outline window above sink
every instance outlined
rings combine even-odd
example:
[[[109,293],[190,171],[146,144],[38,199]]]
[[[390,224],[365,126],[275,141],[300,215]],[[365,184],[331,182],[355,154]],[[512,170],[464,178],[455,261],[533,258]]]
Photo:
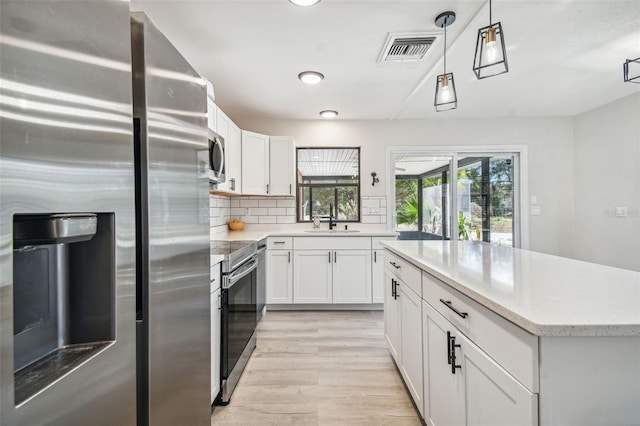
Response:
[[[297,148],[297,222],[311,222],[317,214],[322,221],[328,221],[332,209],[335,222],[360,222],[360,147],[356,148]]]

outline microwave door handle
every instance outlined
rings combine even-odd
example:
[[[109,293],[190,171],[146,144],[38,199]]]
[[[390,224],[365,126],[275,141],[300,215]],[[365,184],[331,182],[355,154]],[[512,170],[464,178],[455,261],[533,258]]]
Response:
[[[224,159],[224,151],[222,147],[222,145],[218,139],[216,137],[215,141],[215,145],[218,150],[219,150],[220,154],[220,163],[216,173],[217,175],[221,175],[223,173],[225,160]]]
[[[213,150],[216,149],[216,141],[215,139],[211,141],[211,145],[209,148],[209,167],[213,172],[215,169],[213,166]],[[214,172],[214,176],[215,174],[215,172]]]
[[[248,268],[244,268],[240,271],[236,273],[232,273],[229,277],[227,288],[231,287],[233,285],[238,281],[244,277],[249,274],[257,268],[257,261],[253,260]]]

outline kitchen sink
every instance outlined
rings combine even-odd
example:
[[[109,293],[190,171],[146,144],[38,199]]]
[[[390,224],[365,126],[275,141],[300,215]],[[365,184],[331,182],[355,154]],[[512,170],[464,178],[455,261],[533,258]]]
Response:
[[[337,230],[317,229],[309,229],[304,231],[305,232],[311,233],[330,234],[336,234],[353,233],[357,233],[361,231],[357,230]]]

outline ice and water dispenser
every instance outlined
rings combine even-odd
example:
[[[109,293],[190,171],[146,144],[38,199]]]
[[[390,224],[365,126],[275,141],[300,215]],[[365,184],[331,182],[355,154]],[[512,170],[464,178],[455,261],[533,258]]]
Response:
[[[13,290],[14,375],[15,402],[17,406],[66,374],[115,340],[115,222],[113,213],[54,213],[48,214],[18,214],[13,217]]]

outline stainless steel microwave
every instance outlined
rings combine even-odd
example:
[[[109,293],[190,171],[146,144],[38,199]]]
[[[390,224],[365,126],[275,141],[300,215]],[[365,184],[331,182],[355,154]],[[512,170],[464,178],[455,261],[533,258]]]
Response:
[[[225,170],[226,166],[225,161],[225,142],[223,137],[212,131],[210,129],[208,133],[209,141],[209,178],[212,183],[220,183],[225,182]]]

